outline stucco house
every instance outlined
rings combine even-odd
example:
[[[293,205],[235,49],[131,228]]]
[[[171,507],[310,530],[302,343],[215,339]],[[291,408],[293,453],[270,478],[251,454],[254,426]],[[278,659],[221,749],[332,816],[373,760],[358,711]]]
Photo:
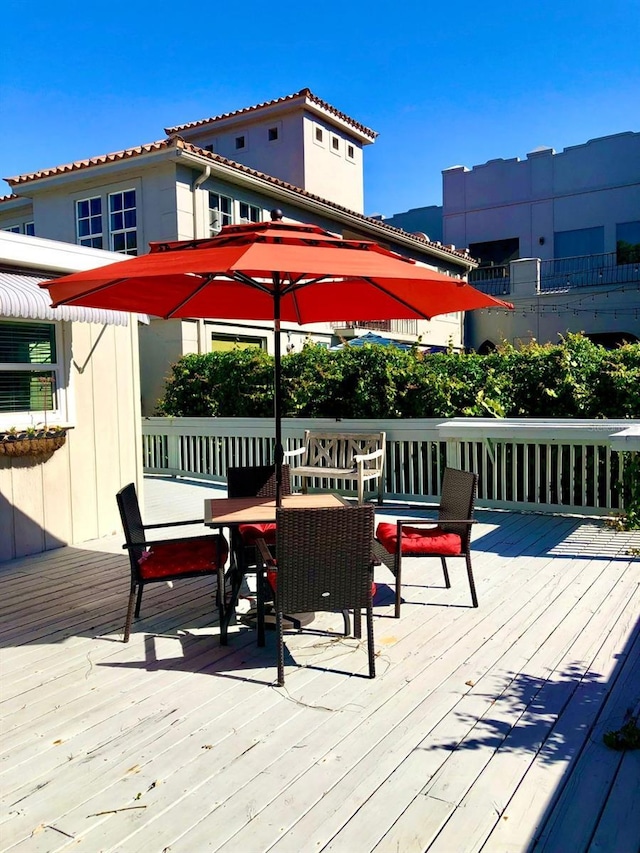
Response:
[[[596,138],[557,153],[551,147],[538,147],[527,154],[526,160],[497,158],[471,168],[457,165],[443,170],[443,206],[419,207],[383,218],[384,224],[427,234],[451,247],[465,247],[480,266],[469,273],[469,283],[494,295],[505,297],[517,307],[513,312],[472,312],[465,317],[465,345],[483,351],[505,339],[516,344],[533,339],[554,343],[566,332],[583,332],[595,341],[611,347],[640,337],[640,133],[627,132]]]
[[[595,341],[609,346],[640,339],[640,132],[626,132],[594,139],[556,153],[551,147],[539,147],[528,153],[526,159],[495,159],[471,169],[459,165],[443,171],[443,241],[467,249],[481,264],[468,278],[473,285],[514,302],[514,312],[472,312],[466,316],[466,343],[479,351],[505,339],[515,343],[532,339],[554,342],[568,331],[585,333]]]
[[[311,222],[348,238],[372,239],[423,264],[462,278],[476,265],[465,252],[450,249],[421,235],[411,234],[363,214],[363,151],[376,137],[376,133],[306,90],[230,113],[166,127],[166,138],[133,148],[6,179],[13,193],[0,199],[0,228],[127,254],[144,253],[150,241],[185,239],[215,235],[224,224],[267,220],[271,209],[281,209],[285,220]],[[142,413],[152,415],[170,365],[184,354],[241,345],[273,349],[273,333],[270,324],[222,323],[213,318],[206,320],[153,321],[140,333]],[[357,317],[305,327],[283,324],[288,348],[299,348],[307,338],[327,346],[372,329],[402,341],[414,341],[419,337],[426,346],[462,346],[463,320],[461,313],[426,321],[385,321],[361,324]]]
[[[138,331],[139,317],[119,312],[75,307],[51,308],[48,293],[37,284],[52,277],[110,263],[123,257],[114,253],[0,231],[0,434],[14,428],[19,431],[44,423],[69,428],[64,446],[43,455],[12,456],[0,452],[0,560],[7,560],[108,535],[120,529],[115,492],[126,482],[142,483]]]

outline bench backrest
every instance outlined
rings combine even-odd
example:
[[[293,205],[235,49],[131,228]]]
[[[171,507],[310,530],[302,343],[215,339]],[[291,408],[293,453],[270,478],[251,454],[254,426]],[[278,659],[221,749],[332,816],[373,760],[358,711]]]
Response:
[[[370,467],[380,467],[384,459],[385,442],[386,436],[384,432],[370,433],[350,433],[322,432],[311,430],[305,430],[304,438],[305,454],[305,465],[320,467],[330,467],[349,468],[354,465],[353,457],[357,454],[371,453],[379,449],[383,450],[382,460],[372,460]]]

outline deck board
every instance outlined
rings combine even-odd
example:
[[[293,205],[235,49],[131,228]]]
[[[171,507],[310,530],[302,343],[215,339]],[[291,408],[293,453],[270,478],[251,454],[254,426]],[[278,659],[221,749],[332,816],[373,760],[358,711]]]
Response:
[[[602,745],[602,731],[620,726],[626,708],[638,706],[638,613],[640,562],[625,552],[640,545],[640,535],[614,532],[595,519],[479,510],[472,556],[480,606],[472,609],[463,562],[451,562],[452,589],[444,589],[439,560],[407,560],[402,619],[393,619],[392,578],[383,566],[378,571],[379,594],[374,611],[378,678],[367,679],[366,644],[340,637],[341,617],[320,614],[310,627],[331,631],[287,635],[286,688],[275,688],[275,644],[270,633],[266,649],[257,649],[252,630],[234,625],[228,647],[219,647],[212,580],[204,579],[148,587],[128,645],[121,642],[128,587],[128,565],[118,536],[0,564],[0,651],[2,658],[0,773],[0,850],[34,853],[73,849],[124,853],[224,851],[228,853],[323,851],[574,851],[623,853],[640,848],[640,823],[633,820],[640,783],[640,753],[614,753]],[[202,517],[203,499],[225,493],[209,485],[149,477],[144,488],[147,521]],[[380,509],[378,519],[395,519],[399,510]]]

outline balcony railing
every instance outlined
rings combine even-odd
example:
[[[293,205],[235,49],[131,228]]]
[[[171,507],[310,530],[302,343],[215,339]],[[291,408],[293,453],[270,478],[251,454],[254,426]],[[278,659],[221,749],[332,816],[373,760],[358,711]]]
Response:
[[[505,265],[496,265],[488,267],[481,267],[470,271],[468,277],[468,282],[479,290],[493,296],[502,296],[510,294],[510,268],[508,264]]]
[[[640,420],[567,420],[458,418],[452,419],[373,420],[287,419],[283,420],[283,440],[286,450],[300,447],[305,429],[314,429],[362,432],[385,430],[388,439],[385,472],[385,493],[387,498],[414,501],[432,501],[438,496],[443,468],[447,465],[475,471],[479,474],[479,502],[486,507],[548,512],[568,512],[589,515],[605,515],[623,508],[621,485],[624,460],[629,454],[609,438],[627,427],[640,427]],[[273,459],[274,431],[273,419],[177,418],[149,418],[142,421],[144,471],[150,473],[195,477],[224,482],[228,466],[265,464]],[[336,490],[345,483],[318,479],[313,485]]]
[[[418,335],[418,321],[414,319],[406,319],[402,320],[345,321],[332,321],[330,324],[332,328],[336,330],[357,329],[366,329],[374,331],[378,331],[414,335]]]
[[[640,265],[638,261],[630,263],[619,263],[619,255],[615,252],[608,253],[546,260],[541,261],[540,270],[540,291],[563,291],[570,288],[587,287],[597,287],[601,285],[620,284],[640,281]]]

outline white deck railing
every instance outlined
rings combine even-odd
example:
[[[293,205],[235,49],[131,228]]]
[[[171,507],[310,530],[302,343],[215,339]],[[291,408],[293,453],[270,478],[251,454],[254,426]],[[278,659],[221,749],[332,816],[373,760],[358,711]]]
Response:
[[[385,494],[388,498],[415,501],[432,501],[438,496],[443,468],[447,465],[475,471],[480,475],[478,503],[484,507],[605,515],[624,508],[620,490],[624,453],[612,447],[609,437],[629,427],[640,427],[640,420],[569,420],[456,418],[452,419],[377,420],[287,419],[283,422],[283,442],[286,450],[300,446],[305,428],[361,432],[385,430],[387,435]],[[268,463],[273,459],[274,428],[273,419],[191,418],[145,418],[142,423],[144,472],[225,481],[227,466]],[[334,489],[346,485],[329,480],[318,480],[315,485]]]

